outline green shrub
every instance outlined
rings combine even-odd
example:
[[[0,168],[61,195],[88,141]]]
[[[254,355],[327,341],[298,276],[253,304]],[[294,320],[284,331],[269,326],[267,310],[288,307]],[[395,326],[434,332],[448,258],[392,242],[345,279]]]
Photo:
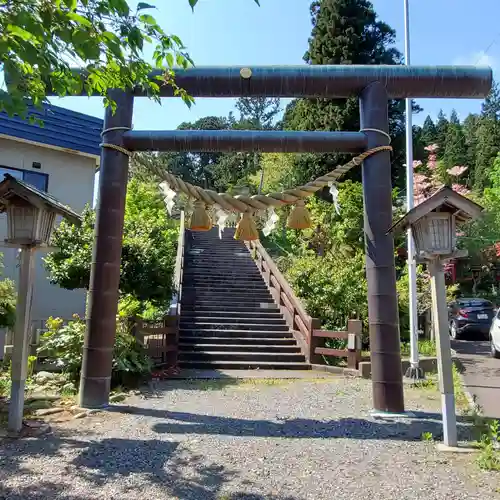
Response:
[[[419,340],[418,345],[419,354],[423,356],[436,356],[436,346],[434,341],[428,340]],[[407,343],[401,343],[401,354],[404,356],[410,356],[410,342]]]
[[[84,339],[86,326],[84,321],[75,315],[73,320],[64,325],[62,320],[58,318],[49,318],[47,325],[48,331],[42,335],[39,350],[49,362],[53,362],[66,374],[72,382],[77,383],[79,379],[81,370]],[[153,367],[144,349],[136,339],[130,335],[126,321],[119,319],[115,341],[112,374],[113,383],[122,384],[125,380],[128,383],[134,379],[139,380],[148,375]]]
[[[330,253],[324,257],[318,257],[311,252],[294,260],[286,272],[286,276],[297,295],[303,302],[308,314],[321,320],[323,328],[334,330],[342,330],[346,328],[347,320],[351,318],[358,318],[364,321],[367,317],[367,289],[364,266],[364,256],[359,253],[352,257],[340,256]]]
[[[486,427],[486,432],[483,433],[479,442],[480,452],[476,460],[479,467],[484,470],[495,471],[500,471],[500,424],[498,420],[494,419],[494,420],[489,421]]]

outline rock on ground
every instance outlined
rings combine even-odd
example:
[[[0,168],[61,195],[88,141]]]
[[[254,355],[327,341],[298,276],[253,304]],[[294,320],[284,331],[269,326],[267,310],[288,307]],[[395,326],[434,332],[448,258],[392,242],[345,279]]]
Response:
[[[235,380],[161,382],[146,394],[134,396],[113,406],[112,410],[54,426],[52,434],[39,438],[0,442],[0,499],[60,499],[73,500],[94,499],[279,500],[380,499],[417,500],[498,499],[499,474],[479,471],[471,455],[450,455],[437,452],[433,444],[422,440],[422,433],[427,432],[439,439],[440,423],[435,417],[379,421],[370,417],[371,391],[370,381],[332,377],[318,380],[255,380],[242,383]],[[438,395],[433,390],[407,389],[407,409],[434,411],[438,409]],[[462,436],[469,431],[463,427]]]

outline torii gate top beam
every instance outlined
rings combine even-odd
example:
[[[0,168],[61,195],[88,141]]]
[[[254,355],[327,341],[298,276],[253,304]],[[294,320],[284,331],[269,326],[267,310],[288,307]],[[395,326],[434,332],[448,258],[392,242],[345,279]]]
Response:
[[[238,97],[243,96],[344,98],[359,94],[371,83],[379,81],[385,86],[389,98],[484,98],[490,91],[492,84],[492,70],[488,67],[458,66],[432,66],[376,65],[307,65],[301,66],[248,67],[252,76],[245,78],[240,75],[242,67],[199,67],[175,70],[175,78],[177,85],[194,97]],[[161,86],[160,94],[164,97],[173,97],[173,90],[169,85]],[[141,89],[136,89],[134,95],[145,95]],[[151,77],[162,75],[159,69]]]
[[[416,66],[394,65],[301,65],[303,66],[196,67],[185,69],[175,69],[175,80],[177,85],[186,90],[192,97],[272,97],[295,98],[301,97],[334,98],[345,98],[360,94],[370,84],[378,81],[383,84],[390,99],[417,98],[483,98],[487,96],[491,88],[493,79],[491,68],[471,66]],[[173,97],[173,88],[169,85],[163,85],[160,90],[161,97]],[[163,74],[163,70],[155,70],[149,77],[155,80]],[[138,87],[132,92],[136,96],[146,96],[144,89]],[[47,95],[55,95],[54,91],[49,91]],[[83,71],[75,68],[76,72]]]

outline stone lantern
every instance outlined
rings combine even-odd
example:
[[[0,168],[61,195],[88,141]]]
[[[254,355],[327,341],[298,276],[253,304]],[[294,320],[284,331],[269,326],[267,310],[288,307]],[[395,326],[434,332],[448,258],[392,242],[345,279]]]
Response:
[[[4,179],[0,184],[0,212],[7,213],[7,222],[8,236],[5,242],[10,246],[21,248],[28,246],[47,246],[50,240],[57,216],[60,215],[74,223],[79,223],[81,219],[79,215],[50,195],[37,189],[30,185],[5,173]]]
[[[409,211],[391,227],[390,232],[399,233],[411,226],[413,235],[417,260],[421,262],[439,259],[445,260],[466,255],[463,250],[456,250],[456,226],[478,217],[482,211],[482,207],[463,196],[455,192],[450,187],[443,187],[426,200]]]
[[[467,255],[467,251],[457,249],[456,226],[478,217],[482,211],[482,207],[447,187],[443,187],[426,200],[412,209],[391,227],[390,232],[398,233],[410,228],[414,239],[416,260],[427,264],[431,278],[432,314],[437,345],[439,383],[442,405],[444,446],[453,448],[457,446],[457,436],[452,365],[445,283],[443,267],[443,262],[452,258],[463,257]]]
[[[6,174],[4,180],[0,184],[0,213],[7,213],[7,231],[8,235],[4,245],[20,249],[20,266],[16,307],[16,318],[12,354],[12,378],[8,425],[9,431],[17,433],[21,430],[24,402],[24,392],[27,373],[31,302],[33,287],[35,256],[36,249],[48,247],[57,216],[61,216],[73,223],[80,223],[81,219],[79,215],[50,195],[24,182]]]

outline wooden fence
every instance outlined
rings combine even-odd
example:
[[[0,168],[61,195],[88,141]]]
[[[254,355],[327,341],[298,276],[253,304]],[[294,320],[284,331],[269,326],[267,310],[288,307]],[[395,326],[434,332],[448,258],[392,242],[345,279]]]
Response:
[[[175,266],[173,280],[174,280],[173,287],[174,292],[171,301],[168,314],[162,321],[154,322],[137,321],[135,327],[135,334],[140,337],[148,353],[155,365],[170,368],[177,366],[178,356],[179,332],[179,323],[180,319],[183,275],[185,242],[185,212],[181,211],[180,216],[179,233]]]
[[[336,332],[321,330],[321,324],[319,320],[308,315],[303,306],[272,259],[259,241],[255,241],[248,244],[249,248],[255,252],[255,259],[257,266],[269,288],[273,297],[295,337],[307,361],[312,364],[326,364],[323,356],[330,356],[346,358],[348,367],[356,370],[361,359],[361,337],[362,323],[358,320],[348,320],[348,331]],[[332,349],[324,346],[326,339],[341,339],[346,341],[347,347],[343,349]]]

